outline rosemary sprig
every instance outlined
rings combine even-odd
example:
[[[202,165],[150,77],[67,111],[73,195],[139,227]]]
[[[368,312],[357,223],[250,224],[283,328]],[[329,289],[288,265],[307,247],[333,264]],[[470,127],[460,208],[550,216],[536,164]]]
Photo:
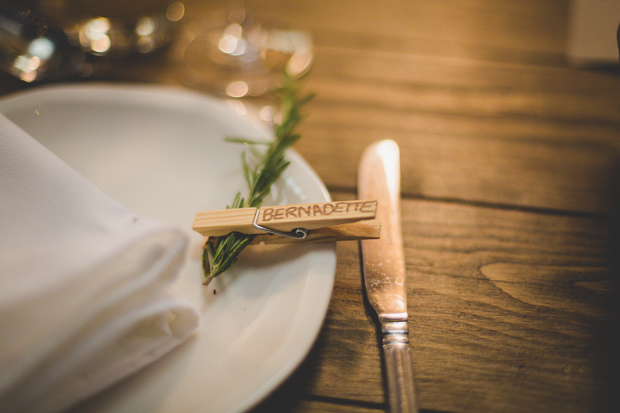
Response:
[[[301,135],[295,133],[295,129],[303,119],[301,108],[315,95],[309,94],[301,97],[295,78],[287,77],[279,91],[281,120],[276,126],[274,132],[275,136],[273,142],[260,142],[237,138],[226,138],[228,142],[243,143],[252,150],[255,160],[252,167],[247,159],[246,152],[242,152],[241,159],[244,175],[249,191],[246,198],[241,197],[241,192],[237,193],[232,203],[227,208],[239,208],[260,207],[264,199],[270,192],[272,186],[288,166],[290,162],[286,160],[284,156],[287,149],[294,145]],[[209,243],[203,252],[202,263],[205,278],[204,285],[208,284],[212,279],[229,269],[236,261],[242,250],[251,243],[255,236],[234,232],[219,238],[216,245]],[[256,147],[263,145],[267,147],[265,152],[261,154]]]

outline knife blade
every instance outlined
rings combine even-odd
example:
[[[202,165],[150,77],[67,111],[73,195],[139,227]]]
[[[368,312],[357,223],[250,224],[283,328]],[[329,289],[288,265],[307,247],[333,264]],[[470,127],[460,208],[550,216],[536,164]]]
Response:
[[[386,378],[391,412],[418,412],[411,363],[408,335],[408,319],[405,284],[405,265],[400,218],[400,157],[398,144],[391,140],[383,140],[372,144],[363,152],[358,169],[358,195],[360,199],[378,199],[376,219],[381,222],[380,240],[361,240],[365,289],[368,300],[378,316],[381,325],[383,340],[383,352],[386,369]]]

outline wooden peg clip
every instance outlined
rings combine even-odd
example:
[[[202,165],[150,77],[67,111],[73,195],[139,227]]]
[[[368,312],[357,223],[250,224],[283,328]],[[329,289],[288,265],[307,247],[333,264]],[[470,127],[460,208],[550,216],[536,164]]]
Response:
[[[320,242],[371,239],[379,239],[381,223],[374,220],[377,209],[377,200],[356,200],[306,204],[206,211],[198,212],[195,217],[192,228],[211,240],[235,232],[257,235],[251,244],[267,243],[272,244],[298,242]]]

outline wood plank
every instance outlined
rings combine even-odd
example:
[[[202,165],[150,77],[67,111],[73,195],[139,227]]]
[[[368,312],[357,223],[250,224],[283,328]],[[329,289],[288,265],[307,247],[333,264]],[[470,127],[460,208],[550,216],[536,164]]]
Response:
[[[308,80],[308,89],[319,93],[311,107],[297,149],[319,173],[338,199],[353,199],[358,158],[367,143],[390,137],[401,144],[404,196],[402,203],[413,353],[422,408],[461,412],[582,411],[617,411],[618,350],[618,287],[615,243],[618,233],[612,221],[599,213],[614,213],[620,127],[620,78],[610,73],[578,71],[563,67],[568,0],[507,0],[351,0],[333,1],[247,0],[261,15],[293,20],[311,30],[317,45],[316,61]],[[386,410],[379,342],[372,312],[363,299],[357,242],[339,244],[336,283],[327,318],[313,351],[292,378],[256,411],[316,411],[372,412]],[[142,59],[98,60],[94,79],[183,84],[178,68],[165,52]],[[228,0],[186,0],[188,15],[204,19]],[[0,93],[31,87],[0,73]]]
[[[428,40],[436,40],[434,48],[452,53],[466,53],[470,46],[476,47],[480,45],[490,48],[519,51],[526,50],[543,54],[558,54],[564,51],[567,9],[567,2],[559,0],[541,2],[534,0],[511,1],[447,0],[421,0],[417,1],[399,0],[389,0],[378,2],[371,0],[347,0],[337,1],[321,0],[298,2],[275,0],[249,0],[248,4],[264,16],[283,16],[314,32],[331,31],[329,36],[319,37],[322,45],[340,45],[344,34],[349,33],[359,39],[365,39],[364,34],[370,34],[373,38],[384,36],[392,38],[403,37],[402,43],[422,43]]]
[[[609,213],[613,211],[615,194],[607,190],[616,181],[619,156],[615,148],[604,145],[542,142],[537,140],[506,140],[500,141],[476,138],[429,135],[408,136],[397,131],[381,131],[365,129],[316,127],[313,133],[306,129],[306,135],[313,138],[300,141],[296,149],[307,159],[312,159],[311,164],[328,187],[354,190],[356,183],[357,163],[365,146],[378,139],[394,139],[401,147],[402,188],[405,196],[444,199],[457,199],[465,201],[564,211],[573,211],[597,213]],[[347,149],[349,156],[343,157],[338,155]],[[317,137],[319,129],[325,134],[321,139]]]
[[[311,230],[332,226],[351,223],[362,220],[373,219],[377,211],[377,200],[355,200],[351,201],[332,203],[331,202],[278,206],[266,206],[258,208],[259,212],[257,217],[257,208],[237,208],[218,210],[200,211],[196,213],[192,226],[193,230],[198,232],[205,236],[220,237],[235,231],[247,234],[264,234],[266,230],[254,227],[255,218],[258,225],[281,231],[291,231],[296,228]]]
[[[310,231],[306,238],[300,239],[293,239],[285,237],[277,236],[271,234],[259,235],[248,245],[256,245],[261,243],[268,244],[301,243],[345,241],[352,241],[364,239],[379,239],[381,232],[381,223],[376,220],[368,220],[347,224],[337,225]]]
[[[274,396],[270,398],[251,411],[254,413],[294,412],[299,413],[309,413],[313,412],[320,413],[371,413],[386,412],[387,406],[383,407],[375,407],[372,405],[357,405],[348,403],[344,401],[328,399],[324,400],[311,400],[299,399],[291,397],[291,392],[285,395],[278,392]],[[286,386],[287,392],[295,389],[290,389]]]
[[[618,293],[611,247],[613,234],[610,222],[604,219],[572,217],[417,200],[403,200],[402,206],[407,267],[411,340],[421,408],[444,411],[476,412],[567,411],[603,411],[614,401],[613,372],[617,360],[613,356],[619,342],[613,338],[613,321],[618,315],[613,303]],[[309,395],[379,404],[384,403],[379,345],[372,313],[363,300],[358,247],[355,243],[341,243],[338,249],[338,272],[332,301],[325,324],[315,348],[300,370],[291,380],[300,380]]]
[[[309,117],[300,130],[305,137],[295,146],[331,187],[354,189],[357,161],[364,147],[374,140],[389,138],[400,142],[403,159],[403,184],[405,195],[414,196],[587,212],[609,212],[610,194],[600,190],[616,177],[620,131],[620,77],[558,68],[532,68],[516,65],[454,61],[380,54],[328,52],[331,62],[318,63],[307,87],[319,95],[308,109]]]
[[[620,86],[620,78],[611,73],[575,70],[562,67],[547,67],[505,63],[487,62],[471,59],[410,55],[395,52],[358,50],[325,47],[317,49],[317,58],[309,79],[312,86],[318,88],[319,95],[339,102],[345,101],[357,106],[375,105],[390,110],[414,109],[421,112],[456,113],[463,115],[486,117],[507,116],[528,116],[542,118],[570,120],[597,120],[617,123],[619,118],[618,109],[620,105],[617,91]]]
[[[568,7],[566,1],[558,0],[541,3],[534,0],[488,2],[476,0],[465,1],[453,0],[422,0],[414,2],[403,0],[387,0],[380,3],[370,0],[343,0],[336,2],[321,0],[302,2],[275,0],[249,0],[245,3],[264,20],[276,19],[294,22],[296,26],[306,27],[316,34],[318,45],[342,46],[352,43],[370,47],[374,44],[383,50],[397,48],[402,51],[410,51],[412,46],[432,54],[443,53],[463,55],[475,50],[488,49],[491,53],[509,58],[524,52],[541,56],[560,55],[564,51],[567,11]],[[185,0],[186,12],[185,21],[213,21],[217,11],[226,5],[227,0],[214,0],[207,2],[199,0]],[[55,9],[62,2],[41,2],[44,12],[53,17],[60,13]],[[377,40],[382,38],[387,40],[376,45]],[[144,0],[132,2],[151,3]]]

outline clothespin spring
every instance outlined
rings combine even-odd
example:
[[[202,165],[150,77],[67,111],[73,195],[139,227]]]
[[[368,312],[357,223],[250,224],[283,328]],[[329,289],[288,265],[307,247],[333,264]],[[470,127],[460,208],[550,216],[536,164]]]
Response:
[[[267,232],[271,234],[278,235],[289,238],[296,239],[305,239],[308,235],[308,230],[303,228],[296,228],[289,232],[280,231],[262,226],[257,223],[260,213],[260,209],[257,207],[253,222],[253,226],[257,229]]]

